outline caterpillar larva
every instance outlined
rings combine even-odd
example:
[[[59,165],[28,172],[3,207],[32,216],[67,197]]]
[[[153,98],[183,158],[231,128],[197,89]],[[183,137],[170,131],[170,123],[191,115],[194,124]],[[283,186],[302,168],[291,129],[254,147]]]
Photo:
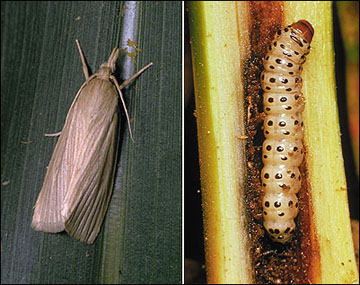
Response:
[[[264,166],[261,172],[262,185],[264,192],[264,197],[262,202],[263,210],[264,227],[270,235],[273,240],[282,243],[290,241],[296,226],[294,220],[298,213],[298,201],[297,194],[301,186],[301,175],[298,167],[303,159],[303,131],[302,112],[304,108],[303,96],[301,92],[302,82],[300,75],[305,58],[309,52],[314,30],[310,23],[305,20],[301,20],[278,31],[270,46],[263,62],[264,70],[261,75],[261,84],[264,91],[263,103],[265,115],[264,124],[264,130],[265,140],[263,144],[262,158]]]

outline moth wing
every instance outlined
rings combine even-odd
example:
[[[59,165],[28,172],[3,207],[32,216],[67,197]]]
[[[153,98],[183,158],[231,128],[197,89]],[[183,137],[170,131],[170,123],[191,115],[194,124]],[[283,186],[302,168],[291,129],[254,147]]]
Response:
[[[65,221],[61,213],[62,206],[73,170],[72,169],[72,149],[68,142],[68,138],[73,136],[74,128],[71,127],[71,123],[76,115],[76,110],[73,108],[76,104],[77,99],[83,88],[87,83],[86,81],[79,90],[69,110],[64,126],[53,153],[45,176],[43,185],[40,192],[34,208],[34,213],[32,221],[32,226],[35,230],[54,233],[62,231],[65,229],[64,221]]]
[[[78,122],[71,125],[78,130],[74,134],[70,139],[72,146],[74,144],[72,165],[74,169],[64,200],[63,207],[61,213],[65,220],[65,229],[68,234],[80,240],[92,244],[98,234],[107,209],[112,192],[113,187],[118,145],[118,97],[114,86],[108,81],[100,79],[94,79],[85,86],[76,103],[73,107],[78,110],[77,115],[73,118]]]

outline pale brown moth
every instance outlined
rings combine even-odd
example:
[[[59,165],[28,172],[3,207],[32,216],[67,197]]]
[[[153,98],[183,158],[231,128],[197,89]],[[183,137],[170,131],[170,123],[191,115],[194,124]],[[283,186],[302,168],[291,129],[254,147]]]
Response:
[[[41,191],[34,207],[34,213],[32,221],[32,228],[39,231],[54,233],[65,231],[71,236],[86,243],[93,243],[99,232],[111,197],[117,160],[119,137],[119,126],[118,122],[119,112],[118,98],[120,98],[125,111],[131,138],[132,136],[129,117],[121,90],[154,63],[150,63],[119,85],[113,74],[116,68],[115,64],[120,52],[118,48],[113,49],[107,62],[103,63],[98,71],[90,77],[79,42],[76,40],[86,80],[79,89],[67,115],[65,123],[49,164]]]
[[[278,31],[268,50],[267,54],[264,59],[264,70],[261,75],[261,82],[264,93],[264,110],[265,114],[264,129],[265,140],[263,144],[262,158],[264,165],[261,174],[262,186],[265,194],[262,202],[263,210],[264,227],[274,241],[285,244],[291,240],[296,226],[294,220],[298,213],[299,204],[297,195],[301,186],[301,178],[299,167],[304,157],[303,142],[303,128],[302,113],[304,109],[304,98],[301,92],[302,84],[301,72],[306,56],[310,51],[310,43],[314,34],[314,30],[311,24],[305,20],[301,20]]]

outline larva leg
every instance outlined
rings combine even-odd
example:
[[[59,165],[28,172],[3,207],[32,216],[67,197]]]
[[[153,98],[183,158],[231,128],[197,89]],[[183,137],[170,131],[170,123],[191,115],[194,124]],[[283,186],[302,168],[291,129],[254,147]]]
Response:
[[[80,56],[82,63],[83,70],[86,80],[88,80],[89,76],[89,74],[87,66],[84,55],[83,54],[83,53],[78,40],[76,38],[76,42]]]

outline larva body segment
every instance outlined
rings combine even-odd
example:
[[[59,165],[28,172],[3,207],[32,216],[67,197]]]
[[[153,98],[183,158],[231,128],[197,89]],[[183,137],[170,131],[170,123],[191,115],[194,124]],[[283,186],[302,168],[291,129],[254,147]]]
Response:
[[[294,220],[298,213],[299,204],[297,194],[301,186],[301,176],[299,167],[303,159],[303,129],[302,112],[304,108],[303,96],[301,92],[302,84],[302,79],[300,75],[302,70],[302,65],[305,61],[305,56],[309,53],[310,45],[314,31],[310,23],[304,20],[300,20],[292,25],[278,31],[273,40],[263,61],[264,69],[261,75],[261,84],[264,91],[263,104],[265,116],[264,123],[264,140],[262,158],[264,166],[261,172],[261,177],[264,196],[262,203],[263,211],[264,227],[275,242],[286,243],[291,240],[296,226]]]

